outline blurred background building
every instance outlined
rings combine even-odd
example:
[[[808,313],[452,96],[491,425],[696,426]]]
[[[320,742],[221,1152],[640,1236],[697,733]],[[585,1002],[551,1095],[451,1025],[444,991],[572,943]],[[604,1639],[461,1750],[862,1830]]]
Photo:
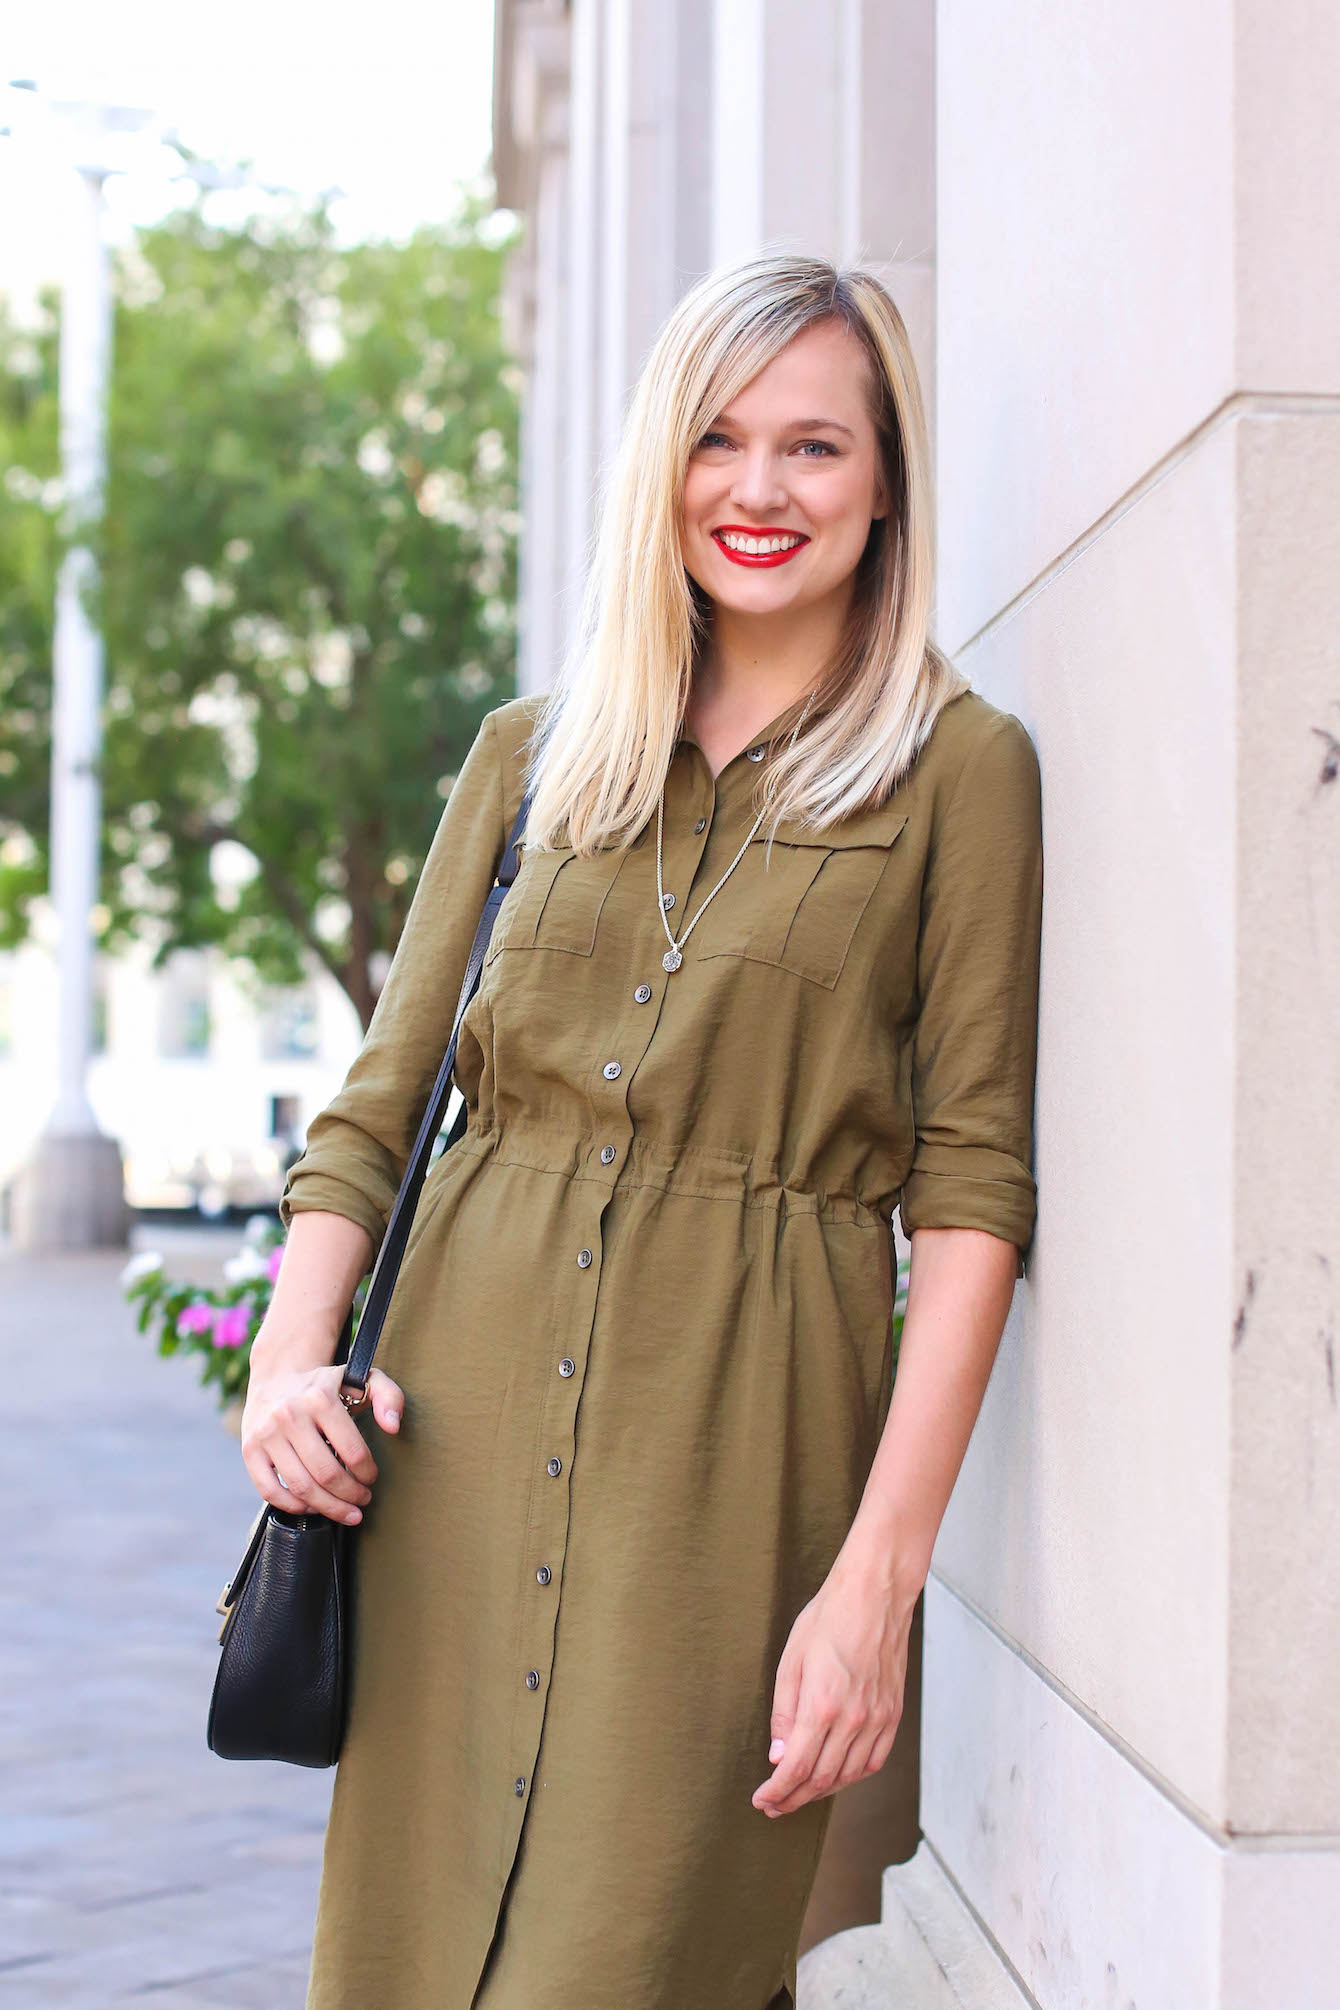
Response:
[[[498,0],[493,145],[500,197],[527,221],[508,284],[512,339],[526,366],[521,688],[549,683],[574,617],[596,483],[642,355],[671,302],[709,265],[777,242],[878,269],[909,322],[933,415],[939,506],[938,637],[982,692],[1026,721],[1044,766],[1047,880],[1037,1138],[1040,1228],[925,1593],[919,1847],[897,1865],[908,1795],[847,1790],[833,1832],[858,1885],[863,1854],[884,1847],[883,1920],[814,1944],[802,1966],[803,2004],[917,2004],[917,2010],[1331,2010],[1340,1997],[1340,1414],[1335,1354],[1340,1263],[1340,735],[1340,241],[1334,147],[1340,16],[1305,4],[957,7],[919,0]],[[841,1919],[854,1885],[830,1880],[807,1938]]]
[[[97,958],[89,1093],[103,1130],[122,1144],[127,1203],[136,1211],[198,1209],[207,1217],[274,1206],[287,1159],[300,1148],[307,1120],[336,1089],[361,1037],[357,1014],[334,981],[314,971],[306,984],[258,995],[228,958],[216,951],[181,952],[156,971],[146,949]],[[4,1111],[0,1184],[16,1171],[48,1113],[57,1021],[55,964],[42,942],[36,941],[0,956],[0,1105]]]

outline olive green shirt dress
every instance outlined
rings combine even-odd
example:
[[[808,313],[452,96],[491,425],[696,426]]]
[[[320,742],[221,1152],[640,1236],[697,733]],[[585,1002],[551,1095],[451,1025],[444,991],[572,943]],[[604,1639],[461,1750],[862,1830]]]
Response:
[[[767,866],[761,834],[702,915],[673,974],[657,900],[655,818],[631,845],[583,861],[570,849],[524,854],[461,1031],[455,1076],[470,1109],[466,1134],[430,1168],[378,1354],[407,1397],[398,1436],[363,1422],[381,1469],[358,1538],[351,1710],[326,1836],[307,2010],[781,2010],[794,2002],[797,1943],[834,1797],[770,1819],[750,1802],[768,1766],[774,1675],[793,1620],[823,1582],[856,1514],[891,1395],[892,1226],[970,1225],[1027,1249],[1036,1219],[1031,1154],[1042,877],[1039,764],[1023,724],[969,689],[944,708],[920,757],[886,803],[819,834],[783,824]],[[450,1030],[475,926],[523,791],[523,748],[539,699],[523,696],[487,715],[451,792],[364,1045],[288,1176],[280,1214],[326,1209],[358,1221],[379,1241]],[[781,715],[716,775],[691,733],[680,734],[665,790],[664,881],[676,936],[742,844]]]

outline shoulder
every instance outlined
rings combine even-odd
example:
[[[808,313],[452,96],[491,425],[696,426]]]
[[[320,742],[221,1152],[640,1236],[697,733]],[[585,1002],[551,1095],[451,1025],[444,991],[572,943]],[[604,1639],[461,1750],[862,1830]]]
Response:
[[[1041,778],[1037,752],[1029,732],[1019,717],[970,689],[959,694],[940,712],[909,776],[910,793],[933,826],[949,815],[955,819],[1014,814],[1035,822],[1040,810]]]
[[[526,772],[533,749],[533,737],[539,713],[549,694],[536,692],[519,695],[490,710],[484,717],[480,732],[490,737],[499,771],[505,823],[509,827],[520,805],[524,789]]]
[[[522,801],[532,749],[532,737],[545,694],[531,693],[510,699],[484,713],[453,791],[472,801],[491,798],[505,833],[509,830]]]
[[[513,749],[529,738],[542,708],[549,698],[549,693],[533,692],[519,695],[493,708],[486,716],[486,723],[492,720],[501,748]]]
[[[1014,767],[1038,769],[1036,751],[1026,727],[1016,714],[997,706],[974,689],[961,693],[941,710],[915,764],[939,789],[947,785],[952,792],[983,766],[1009,770]]]
[[[1042,834],[1041,777],[1036,748],[1023,722],[1013,713],[994,704],[970,688],[952,699],[940,712],[927,739],[895,795],[901,795],[907,814],[906,835],[934,886],[948,886],[961,873],[973,880],[1012,859],[1028,858],[1040,862]]]

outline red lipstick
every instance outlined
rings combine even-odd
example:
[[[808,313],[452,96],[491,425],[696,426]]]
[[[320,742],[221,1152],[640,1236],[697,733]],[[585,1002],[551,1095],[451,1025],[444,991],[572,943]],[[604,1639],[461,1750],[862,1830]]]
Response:
[[[733,563],[752,568],[774,567],[786,562],[806,547],[809,541],[805,534],[782,528],[763,529],[749,526],[727,524],[715,527],[711,535],[722,554]],[[762,554],[752,554],[731,549],[722,540],[727,533],[757,540],[782,536],[799,538],[800,542],[781,550]]]

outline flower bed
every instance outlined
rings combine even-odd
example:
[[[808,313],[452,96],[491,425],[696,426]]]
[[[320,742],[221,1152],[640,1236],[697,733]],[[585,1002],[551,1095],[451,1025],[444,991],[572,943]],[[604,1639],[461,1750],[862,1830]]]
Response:
[[[214,1385],[225,1413],[234,1417],[246,1392],[252,1344],[269,1306],[283,1256],[283,1229],[276,1215],[257,1214],[246,1225],[241,1249],[223,1265],[224,1283],[216,1289],[175,1281],[165,1272],[163,1256],[156,1252],[140,1252],[124,1268],[121,1281],[128,1301],[136,1307],[139,1332],[155,1332],[159,1354],[195,1353],[202,1362],[202,1383]],[[353,1302],[357,1311],[366,1292],[367,1279],[360,1283]]]

